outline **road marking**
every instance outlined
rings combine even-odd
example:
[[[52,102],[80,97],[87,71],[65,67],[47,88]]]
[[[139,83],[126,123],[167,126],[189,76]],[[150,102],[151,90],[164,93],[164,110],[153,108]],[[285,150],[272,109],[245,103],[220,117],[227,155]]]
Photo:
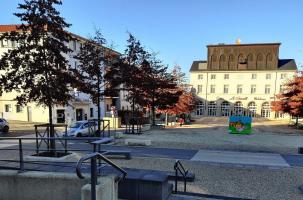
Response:
[[[237,164],[238,165],[255,165],[259,166],[280,167],[288,167],[290,166],[284,159],[280,154],[268,153],[258,153],[246,152],[226,151],[222,151],[204,150],[200,150],[192,157],[191,161],[199,161],[215,163]]]

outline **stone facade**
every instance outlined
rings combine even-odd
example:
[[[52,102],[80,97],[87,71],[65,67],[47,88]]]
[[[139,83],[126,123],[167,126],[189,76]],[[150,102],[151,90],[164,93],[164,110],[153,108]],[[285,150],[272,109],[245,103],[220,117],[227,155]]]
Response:
[[[279,49],[280,43],[274,43],[270,44],[261,44],[251,45],[253,44],[245,45],[246,44],[240,45],[207,45],[208,51],[208,62],[207,69],[210,70],[270,70],[277,69],[278,63],[278,59]]]

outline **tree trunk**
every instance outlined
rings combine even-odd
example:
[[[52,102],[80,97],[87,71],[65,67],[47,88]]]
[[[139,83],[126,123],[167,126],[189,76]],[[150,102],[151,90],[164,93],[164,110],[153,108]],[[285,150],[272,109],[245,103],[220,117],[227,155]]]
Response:
[[[298,126],[298,118],[300,117],[296,116],[296,119],[295,126],[299,127]]]
[[[132,101],[132,116],[131,114],[132,118],[131,121],[132,125],[131,123],[132,127],[132,132],[130,133],[134,134],[135,132],[135,127],[134,129],[135,122],[134,117],[135,105],[135,101],[133,96]]]
[[[48,105],[49,113],[49,137],[54,138],[55,138],[54,129],[52,117],[52,105],[50,104]],[[49,141],[50,147],[50,153],[53,155],[55,155],[56,151],[56,142],[55,140],[51,140]]]
[[[101,113],[100,100],[100,74],[98,74],[98,84],[97,82],[98,86],[98,90],[97,95],[98,95],[97,100],[97,104],[98,120],[98,131],[97,129],[98,135],[102,136],[101,135],[101,115],[100,117]]]
[[[151,107],[152,113],[152,126],[153,126],[157,125],[155,123],[155,105],[154,107],[155,101],[154,96],[152,96],[152,103]]]
[[[169,114],[165,113],[165,125],[168,126],[168,115]]]

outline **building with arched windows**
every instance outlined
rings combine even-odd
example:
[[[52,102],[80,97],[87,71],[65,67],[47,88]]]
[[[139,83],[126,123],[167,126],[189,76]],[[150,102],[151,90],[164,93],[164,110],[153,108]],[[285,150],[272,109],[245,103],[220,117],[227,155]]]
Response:
[[[203,61],[194,61],[190,70],[190,83],[193,87],[197,96],[197,108],[195,114],[197,116],[231,116],[229,115],[244,116],[261,117],[274,119],[275,118],[289,118],[281,113],[275,113],[270,109],[271,102],[275,100],[275,95],[283,91],[283,85],[286,81],[294,76],[297,71],[297,66],[294,59],[279,59],[279,51],[280,43],[262,43],[260,44],[230,44],[208,45],[207,48],[208,51],[207,60]]]

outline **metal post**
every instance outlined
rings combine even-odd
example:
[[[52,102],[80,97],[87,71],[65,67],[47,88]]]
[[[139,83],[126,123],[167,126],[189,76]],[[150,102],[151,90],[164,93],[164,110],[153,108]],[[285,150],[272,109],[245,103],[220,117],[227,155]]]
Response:
[[[110,137],[110,120],[108,120],[108,137]]]
[[[98,159],[98,174],[101,175],[101,159]],[[101,153],[101,144],[98,144],[98,153]]]
[[[67,154],[67,139],[65,139],[65,154]],[[67,137],[67,125],[65,125],[65,137]]]
[[[39,150],[38,137],[38,130],[36,124],[35,126],[36,140],[36,153],[38,156]]]
[[[185,174],[184,181],[184,192],[186,192],[186,176]]]
[[[22,141],[23,140],[19,139],[19,157],[20,161],[19,159],[20,164],[19,162],[20,166],[20,170],[21,172],[24,171],[24,167],[23,152],[22,145]]]
[[[104,124],[105,121],[103,119],[102,124],[103,130],[102,128],[103,131],[102,136],[104,139],[105,126],[104,127],[105,123]],[[100,136],[101,138],[101,134],[100,132]]]
[[[92,200],[96,200],[96,192],[97,176],[97,172],[96,157],[93,157],[91,160],[91,198]]]
[[[178,180],[178,169],[176,169],[175,174],[175,192],[177,195],[178,188],[177,190]]]

